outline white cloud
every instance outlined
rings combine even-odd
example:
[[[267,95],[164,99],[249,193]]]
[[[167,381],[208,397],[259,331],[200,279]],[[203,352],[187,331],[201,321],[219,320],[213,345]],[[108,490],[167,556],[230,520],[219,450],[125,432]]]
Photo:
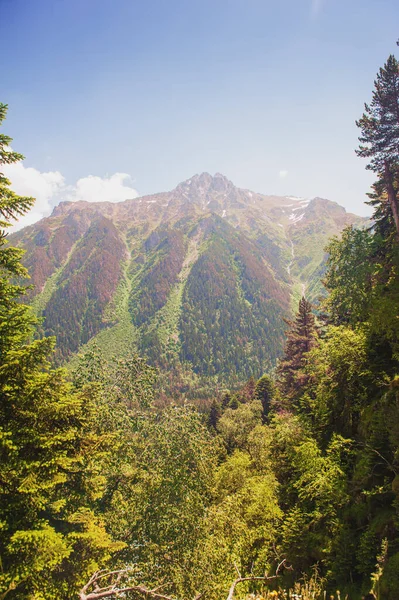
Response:
[[[288,171],[286,170],[280,170],[279,172],[279,176],[281,179],[285,179],[288,175]]]
[[[21,163],[14,163],[16,164],[4,165],[2,169],[5,175],[11,182],[11,189],[19,195],[24,196],[31,196],[37,199],[34,206],[24,217],[21,217],[13,228],[15,230],[20,229],[25,226],[29,225],[50,214],[53,207],[59,202],[54,200],[65,186],[65,180],[62,174],[58,171],[41,172],[34,168],[30,167],[26,167]]]
[[[82,200],[90,202],[109,202],[116,203],[128,199],[138,197],[137,191],[129,185],[131,179],[130,175],[123,173],[116,173],[108,177],[103,178],[91,175],[78,180],[75,185],[71,187],[67,199],[73,201]]]
[[[11,181],[11,189],[20,195],[36,197],[35,205],[28,214],[18,220],[12,230],[17,230],[34,223],[42,218],[50,215],[53,209],[61,200],[76,201],[82,200],[90,202],[117,202],[137,197],[139,193],[130,185],[131,177],[125,173],[116,173],[110,176],[102,177],[90,175],[80,179],[73,185],[66,185],[64,176],[58,171],[41,172],[33,167],[25,167],[22,162],[3,166],[4,175]]]

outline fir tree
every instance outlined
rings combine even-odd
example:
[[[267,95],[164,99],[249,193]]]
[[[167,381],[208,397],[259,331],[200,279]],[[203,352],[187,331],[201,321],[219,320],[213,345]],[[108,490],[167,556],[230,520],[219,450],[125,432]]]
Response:
[[[220,402],[217,401],[219,400],[214,399],[211,404],[207,421],[207,424],[209,428],[215,430],[217,429],[217,425],[222,413]]]
[[[287,332],[287,338],[284,355],[278,367],[279,387],[282,393],[284,403],[284,398],[288,400],[293,400],[296,395],[305,384],[307,379],[307,376],[304,371],[305,362],[307,353],[315,346],[317,337],[317,330],[311,304],[303,297],[302,297],[299,303],[299,309],[294,321],[286,321],[290,328]]]
[[[24,197],[16,195],[9,187],[11,182],[0,172],[0,215],[2,219],[0,223],[2,242],[4,244],[5,233],[4,229],[13,224],[9,221],[25,214],[32,206],[34,202],[34,198],[30,197]],[[24,157],[11,149],[10,144],[13,139],[6,135],[1,133],[0,136],[0,165],[11,164],[23,160]],[[0,104],[0,126],[5,119],[8,107],[4,104]],[[13,267],[10,261],[8,268]]]
[[[96,472],[106,449],[105,438],[94,432],[95,407],[91,398],[72,391],[70,386],[64,381],[63,372],[50,369],[47,358],[54,345],[54,340],[49,338],[29,342],[35,321],[28,307],[21,302],[26,288],[15,282],[28,275],[20,261],[23,252],[8,245],[5,230],[17,216],[25,213],[33,203],[33,198],[20,197],[9,189],[10,181],[0,172],[0,211],[2,232],[0,236],[0,530],[0,598],[47,598],[70,598],[79,581],[120,547],[109,538],[100,519],[91,510],[91,499],[101,492],[101,483]],[[22,156],[9,149],[11,138],[0,134],[0,166],[21,160]],[[0,104],[0,123],[5,118],[7,106]]]
[[[359,138],[360,144],[357,154],[370,160],[366,168],[378,174],[378,179],[386,193],[389,207],[394,221],[397,234],[399,237],[399,217],[397,177],[399,166],[399,63],[394,56],[390,55],[385,65],[380,69],[374,84],[375,87],[370,105],[365,104],[365,111],[360,119],[356,123],[361,130],[361,134]]]
[[[17,283],[18,278],[27,278],[27,272],[20,261],[23,254],[23,250],[7,246],[6,230],[13,224],[13,220],[26,213],[33,204],[34,199],[29,197],[22,197],[17,195],[9,188],[10,182],[0,171],[0,360],[4,357],[5,353],[17,347],[28,335],[32,321],[29,315],[29,309],[18,301],[26,289]],[[22,155],[12,151],[10,145],[12,139],[8,136],[0,133],[0,165],[14,163],[24,159]],[[5,118],[8,106],[0,103],[0,126]]]
[[[275,388],[273,383],[271,379],[268,375],[263,375],[257,382],[255,388],[254,395],[254,399],[261,401],[263,410],[262,415],[262,419],[264,423],[267,421],[271,406],[273,400],[275,395]]]

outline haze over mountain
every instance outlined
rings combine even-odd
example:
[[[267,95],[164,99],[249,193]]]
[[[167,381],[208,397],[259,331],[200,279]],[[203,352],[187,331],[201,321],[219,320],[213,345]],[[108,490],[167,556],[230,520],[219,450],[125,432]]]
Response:
[[[273,366],[282,350],[285,326],[283,318],[289,316],[294,303],[303,292],[312,300],[320,293],[326,240],[350,224],[361,225],[365,220],[347,212],[336,203],[325,199],[269,196],[238,188],[222,174],[201,173],[179,184],[174,190],[117,203],[99,202],[63,202],[55,208],[51,216],[14,234],[13,241],[26,249],[25,261],[35,288],[29,293],[37,313],[43,316],[42,333],[57,336],[57,359],[61,362],[70,360],[83,346],[95,342],[107,349],[108,354],[123,355],[131,344],[168,375],[169,384],[183,392],[189,385],[199,388],[204,381],[231,385],[252,375],[258,377]]]

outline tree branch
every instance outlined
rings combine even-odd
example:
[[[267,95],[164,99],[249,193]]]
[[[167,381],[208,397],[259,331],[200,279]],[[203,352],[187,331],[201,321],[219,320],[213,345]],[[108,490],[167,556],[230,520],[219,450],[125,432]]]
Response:
[[[286,566],[286,559],[283,559],[278,565],[276,569],[275,575],[269,577],[266,573],[264,576],[253,576],[241,577],[239,573],[238,569],[234,563],[234,566],[239,576],[232,584],[230,588],[227,600],[233,600],[234,596],[235,589],[238,584],[242,582],[249,581],[267,581],[275,579],[278,577],[280,569],[284,566],[286,568],[290,568]]]
[[[104,598],[119,598],[123,594],[130,592],[135,592],[151,598],[154,600],[175,600],[171,597],[160,593],[159,590],[166,584],[158,585],[157,587],[150,589],[142,585],[137,584],[129,585],[128,581],[125,585],[121,585],[121,581],[129,575],[130,568],[111,571],[106,570],[95,572],[89,580],[78,593],[79,600],[100,600]],[[107,578],[111,579],[109,585],[104,585],[100,588],[99,582]],[[202,595],[198,595],[194,600],[199,600]]]

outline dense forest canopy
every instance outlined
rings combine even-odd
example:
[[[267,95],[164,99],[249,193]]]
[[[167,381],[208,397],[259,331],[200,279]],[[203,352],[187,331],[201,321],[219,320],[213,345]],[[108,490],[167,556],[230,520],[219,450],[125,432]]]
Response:
[[[0,598],[9,600],[96,599],[109,597],[196,598],[202,595],[209,600],[259,594],[266,598],[336,598],[358,599],[366,596],[390,600],[399,598],[399,245],[398,241],[399,139],[399,64],[392,55],[377,76],[372,101],[358,122],[361,132],[359,154],[369,159],[369,166],[378,176],[369,200],[374,208],[373,226],[368,229],[349,228],[329,243],[327,272],[324,280],[327,296],[316,312],[305,298],[300,299],[297,316],[287,324],[285,351],[277,370],[234,390],[210,397],[207,409],[200,412],[193,406],[162,401],[154,393],[155,372],[131,349],[122,360],[110,360],[96,347],[81,356],[72,378],[48,362],[55,343],[53,338],[34,339],[36,323],[30,308],[23,301],[28,290],[18,282],[27,276],[21,264],[21,251],[9,245],[5,229],[34,202],[11,192],[9,181],[0,174],[0,531]],[[15,162],[23,158],[10,148],[11,138],[0,134],[0,165]],[[7,107],[0,104],[0,122],[5,119]],[[189,290],[185,299],[188,314],[191,309]],[[141,298],[148,311],[152,310],[149,300]]]

